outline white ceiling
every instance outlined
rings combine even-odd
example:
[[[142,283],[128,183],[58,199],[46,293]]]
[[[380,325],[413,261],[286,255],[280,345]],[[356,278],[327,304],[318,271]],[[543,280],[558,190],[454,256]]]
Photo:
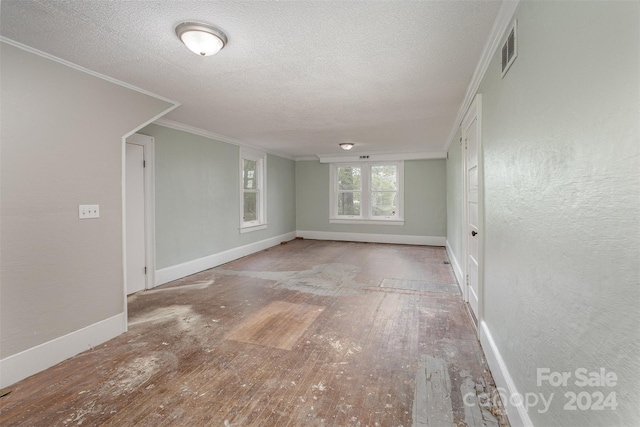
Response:
[[[338,143],[350,141],[357,144],[351,153],[375,153],[443,151],[500,5],[500,1],[234,1],[177,1],[1,0],[0,33],[4,37],[183,104],[164,118],[291,157],[340,153]],[[197,57],[176,38],[174,26],[186,20],[205,22],[224,30],[230,41],[215,57]]]

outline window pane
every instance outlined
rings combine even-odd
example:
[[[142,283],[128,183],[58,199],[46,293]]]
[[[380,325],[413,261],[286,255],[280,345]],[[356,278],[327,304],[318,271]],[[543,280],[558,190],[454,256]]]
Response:
[[[256,189],[256,180],[257,162],[245,159],[243,159],[243,189]]]
[[[344,193],[338,193],[338,215],[353,215],[360,216],[360,192],[346,192]]]
[[[338,190],[360,190],[361,180],[361,171],[360,167],[338,167]]]
[[[397,165],[379,165],[377,166],[372,166],[371,171],[372,176],[371,177],[372,186],[371,190],[378,191],[382,191],[397,190]]]
[[[255,221],[257,218],[256,210],[258,193],[253,192],[244,192],[244,205],[243,220],[246,222]]]
[[[396,201],[397,197],[397,192],[373,192],[371,194],[372,216],[395,216],[397,212],[397,205]]]

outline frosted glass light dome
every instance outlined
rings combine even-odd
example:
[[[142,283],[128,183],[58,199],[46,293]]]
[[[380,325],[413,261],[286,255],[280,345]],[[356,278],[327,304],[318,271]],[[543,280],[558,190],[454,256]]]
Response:
[[[220,51],[227,43],[227,37],[223,32],[209,25],[200,23],[190,22],[186,22],[177,26],[175,30],[178,37],[191,51],[200,56],[208,56],[213,55]]]

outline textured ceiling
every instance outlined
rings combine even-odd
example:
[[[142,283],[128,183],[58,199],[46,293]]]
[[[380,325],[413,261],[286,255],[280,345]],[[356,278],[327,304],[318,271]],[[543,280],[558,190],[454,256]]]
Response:
[[[501,2],[495,1],[176,1],[1,0],[0,29],[2,36],[183,104],[164,118],[293,157],[321,154],[339,154],[339,142],[355,142],[354,153],[443,151]],[[230,42],[218,55],[204,58],[194,55],[175,37],[174,26],[187,19],[214,24],[226,33]]]

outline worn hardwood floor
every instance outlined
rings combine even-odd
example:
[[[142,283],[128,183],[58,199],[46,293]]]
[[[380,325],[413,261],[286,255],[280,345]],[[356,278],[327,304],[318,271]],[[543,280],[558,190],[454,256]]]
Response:
[[[4,426],[140,425],[225,426],[377,426],[508,425],[496,396],[495,387],[460,294],[443,248],[395,245],[297,240],[129,297],[129,332],[10,387],[11,393],[0,399],[0,423]]]

